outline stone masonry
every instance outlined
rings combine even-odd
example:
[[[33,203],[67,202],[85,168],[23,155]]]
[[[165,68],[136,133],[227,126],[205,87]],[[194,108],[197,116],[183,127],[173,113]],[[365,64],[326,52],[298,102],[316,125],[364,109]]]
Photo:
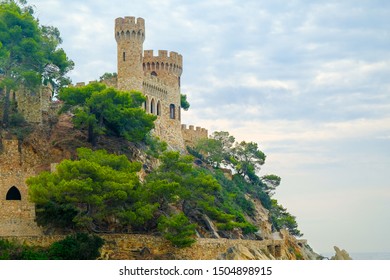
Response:
[[[255,240],[229,239],[215,239],[199,238],[196,243],[189,247],[180,249],[173,246],[165,238],[150,235],[132,234],[114,234],[104,235],[99,235],[106,241],[101,251],[100,259],[113,260],[122,260],[149,259],[153,256],[158,258],[159,256],[171,259],[200,260],[211,260],[219,259],[221,255],[229,251],[229,248],[240,246],[246,247],[250,252],[257,251],[261,253],[261,259],[295,259],[295,256],[290,252],[293,246],[300,251],[306,243],[306,240],[293,240],[291,244],[287,239],[271,240],[265,240],[261,241]],[[35,246],[48,247],[54,242],[61,240],[66,237],[59,235],[51,235],[47,236],[21,236],[17,237],[13,236],[5,236],[4,238],[23,244],[31,246]],[[238,259],[252,259],[243,255]]]
[[[0,154],[0,236],[15,235],[13,236],[28,235],[40,235],[42,232],[35,222],[35,208],[34,204],[28,201],[28,194],[27,187],[25,183],[26,179],[35,174],[33,166],[35,161],[33,153],[28,150],[22,151],[17,140],[2,140],[2,151]]]
[[[208,138],[208,133],[207,129],[199,127],[196,127],[195,130],[193,125],[190,125],[188,129],[187,128],[185,124],[183,124],[182,127],[182,132],[183,138],[185,142],[186,146],[191,146],[189,147],[195,146],[197,142],[201,139]]]

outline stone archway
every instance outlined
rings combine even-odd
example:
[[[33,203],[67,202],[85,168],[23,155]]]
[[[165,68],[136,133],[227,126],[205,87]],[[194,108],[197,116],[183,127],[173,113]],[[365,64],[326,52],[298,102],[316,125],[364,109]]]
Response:
[[[19,190],[14,186],[12,187],[8,190],[8,191],[6,195],[6,200],[21,200],[21,194]]]

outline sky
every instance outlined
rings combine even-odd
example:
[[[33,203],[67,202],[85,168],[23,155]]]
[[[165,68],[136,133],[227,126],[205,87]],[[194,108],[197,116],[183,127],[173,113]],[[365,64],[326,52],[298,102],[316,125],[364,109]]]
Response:
[[[318,253],[332,252],[335,245],[350,252],[390,252],[390,149],[390,2],[386,0],[331,0],[323,1],[293,0],[289,1],[237,0],[201,0],[197,1],[161,0],[104,1],[100,0],[30,0],[29,4],[34,5],[41,24],[59,27],[63,41],[62,47],[75,63],[75,69],[69,74],[74,83],[96,80],[105,72],[116,72],[116,43],[114,37],[114,21],[116,17],[132,16],[145,18],[146,27],[144,49],[175,51],[183,55],[182,93],[186,93],[192,108],[182,114],[183,123],[204,127],[211,133],[215,131],[227,131],[237,139],[256,142],[268,158],[259,175],[276,174],[283,179],[274,197],[296,217],[300,228],[311,247]]]

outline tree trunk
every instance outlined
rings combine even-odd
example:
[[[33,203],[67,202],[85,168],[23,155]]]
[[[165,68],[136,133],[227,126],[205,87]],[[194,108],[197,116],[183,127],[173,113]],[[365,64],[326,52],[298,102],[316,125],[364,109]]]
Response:
[[[93,125],[89,124],[91,125],[88,125],[88,137],[87,141],[91,143],[94,148],[96,145],[96,137],[93,129]]]
[[[9,124],[9,120],[10,102],[10,89],[9,89],[6,87],[4,99],[3,112],[3,118],[2,123],[4,128],[7,128]]]

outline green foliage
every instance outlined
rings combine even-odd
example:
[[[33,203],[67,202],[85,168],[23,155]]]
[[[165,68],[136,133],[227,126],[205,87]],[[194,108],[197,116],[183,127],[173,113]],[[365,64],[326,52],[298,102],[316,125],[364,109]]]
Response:
[[[109,154],[104,150],[94,151],[84,148],[78,148],[78,160],[64,160],[57,167],[56,172],[52,173],[44,172],[27,180],[29,188],[29,195],[32,202],[36,203],[37,211],[37,220],[47,225],[77,228],[85,228],[95,231],[110,231],[121,226],[130,226],[151,218],[154,210],[154,205],[145,206],[142,200],[141,184],[136,173],[141,169],[141,164],[137,162],[131,164],[126,157]]]
[[[48,252],[50,259],[65,260],[93,260],[97,259],[100,255],[99,249],[105,244],[103,239],[96,235],[91,235],[84,233],[76,233],[78,234],[71,235],[60,241],[53,243],[50,247]]]
[[[232,156],[230,159],[230,163],[232,167],[236,170],[238,174],[242,175],[246,178],[255,183],[259,180],[255,172],[260,170],[260,166],[264,164],[266,155],[258,149],[258,144],[253,142],[247,142],[243,141],[239,143],[236,143],[232,151]]]
[[[287,212],[287,209],[285,208],[281,205],[279,205],[276,199],[272,199],[272,207],[270,212],[270,216],[272,223],[276,230],[280,231],[278,230],[284,229],[288,230],[290,234],[301,238],[302,234],[298,229],[298,225],[296,221],[296,217]]]
[[[196,209],[199,207],[203,209],[214,203],[214,195],[216,191],[220,190],[220,186],[214,178],[201,170],[196,168],[192,164],[193,160],[193,156],[182,156],[177,152],[169,151],[160,156],[161,164],[158,169],[151,173],[146,180],[146,186],[151,196],[151,199],[159,203],[162,208],[166,207],[170,203],[181,203],[183,207],[187,206],[191,209]]]
[[[178,152],[166,152],[160,157],[161,163],[160,167],[149,175],[146,181],[146,185],[151,201],[157,202],[160,206],[161,211],[165,211],[169,205],[176,205],[183,210],[186,217],[195,217],[205,214],[210,218],[218,223],[218,228],[222,230],[230,230],[234,228],[242,228],[245,233],[255,232],[258,229],[245,220],[242,210],[230,195],[228,190],[220,186],[228,181],[223,175],[216,176],[206,169],[202,169],[194,167],[193,162],[193,157],[189,156],[180,156]],[[238,199],[242,199],[241,203],[248,207],[254,206],[241,195]]]
[[[109,80],[113,78],[116,78],[117,77],[117,73],[113,72],[115,73],[109,73],[108,72],[104,73],[101,77],[100,75],[99,80],[101,82],[105,80]]]
[[[169,217],[161,216],[158,222],[158,228],[160,232],[162,232],[164,237],[168,240],[175,246],[181,248],[191,246],[196,240],[194,239],[196,226],[190,223],[186,216],[182,213]]]
[[[49,259],[48,255],[45,249],[38,247],[32,247],[24,245],[17,244],[17,243],[2,239],[0,239],[0,260],[45,260]]]
[[[14,108],[13,103],[11,106],[11,111],[9,119],[9,124],[8,129],[11,134],[15,136],[18,140],[22,140],[26,138],[33,130],[33,127],[28,123],[26,121],[22,114],[16,111]]]
[[[8,126],[9,122],[9,100],[11,91],[15,90],[22,86],[30,90],[34,90],[40,85],[50,83],[55,91],[60,87],[70,82],[66,75],[74,66],[73,62],[67,58],[65,52],[58,47],[61,42],[58,29],[51,27],[40,26],[38,20],[33,16],[34,11],[31,6],[25,6],[26,2],[24,1],[19,5],[14,1],[1,1],[0,4],[0,73],[3,77],[0,81],[0,88],[6,88],[3,105],[3,126]]]
[[[234,136],[230,136],[228,132],[215,132],[210,139],[203,139],[199,141],[194,149],[189,151],[194,155],[201,155],[199,157],[216,168],[215,176],[222,187],[222,191],[217,197],[217,202],[220,204],[219,209],[236,217],[236,221],[225,222],[225,224],[219,224],[219,229],[230,229],[234,227],[244,228],[245,219],[240,218],[244,213],[250,216],[254,214],[254,209],[253,205],[245,196],[249,194],[253,198],[259,199],[264,207],[270,211],[270,218],[276,231],[283,228],[287,229],[292,235],[301,236],[300,232],[297,228],[295,217],[288,213],[286,209],[277,204],[277,200],[272,200],[271,197],[277,186],[279,186],[281,179],[279,176],[271,174],[260,177],[257,174],[264,162],[266,157],[264,153],[258,149],[258,143],[250,142],[235,142]],[[217,169],[222,166],[229,167],[235,174],[232,181],[227,180]],[[248,226],[245,231],[252,231]]]
[[[71,235],[60,241],[55,242],[48,248],[33,246],[22,245],[11,241],[0,239],[0,260],[47,260],[51,259],[56,260],[92,260],[97,259],[100,255],[99,249],[104,245],[104,240],[98,236],[81,233]]]
[[[159,158],[160,155],[167,150],[167,143],[163,141],[162,141],[157,137],[153,135],[151,134],[153,133],[148,133],[145,138],[145,143],[148,147],[148,149],[146,152],[146,154],[155,158]]]
[[[181,102],[181,108],[185,110],[186,111],[190,108],[190,104],[187,100],[187,95],[183,94],[180,95],[181,99],[180,98]]]
[[[83,87],[75,87],[63,88],[57,97],[64,102],[64,110],[72,109],[75,115],[73,121],[77,128],[87,129],[88,133],[88,141],[95,146],[98,135],[106,134],[124,138],[130,141],[137,142],[142,141],[154,126],[154,120],[158,117],[148,114],[141,108],[141,104],[145,101],[145,97],[139,92],[134,91],[130,92],[125,92],[119,91],[113,88],[107,88],[104,84],[98,83],[92,83]]]
[[[273,174],[269,174],[261,177],[261,181],[264,183],[266,192],[271,196],[272,195],[274,190],[280,185],[281,179],[279,176]]]
[[[228,134],[230,133],[221,131],[222,132],[214,132],[210,139],[208,138],[199,140],[194,150],[199,153],[203,155],[208,164],[218,168],[222,165],[228,165],[231,157],[232,149],[233,145],[236,139]]]
[[[263,165],[266,157],[264,153],[258,149],[258,143],[250,142],[235,142],[235,138],[228,133],[223,131],[219,132],[214,132],[211,138],[207,139],[202,139],[196,144],[195,151],[203,155],[207,162],[217,168],[221,166],[227,166],[246,179],[254,183],[258,183],[261,179],[255,173],[260,170],[260,166]]]

